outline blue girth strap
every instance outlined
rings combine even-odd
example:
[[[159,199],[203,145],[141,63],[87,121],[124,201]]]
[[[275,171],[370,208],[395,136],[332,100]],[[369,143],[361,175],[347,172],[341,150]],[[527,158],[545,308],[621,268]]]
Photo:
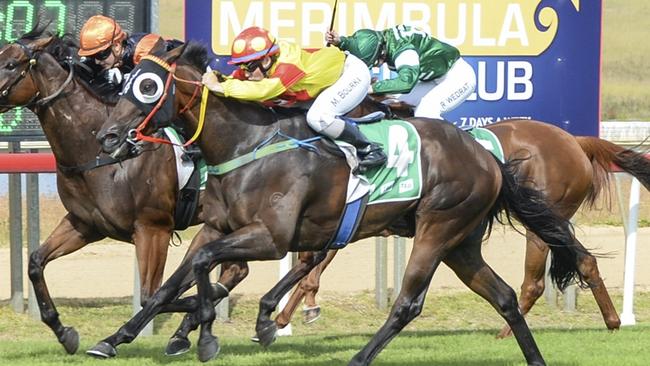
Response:
[[[347,203],[337,229],[333,237],[328,244],[328,249],[342,249],[350,242],[357,230],[366,208],[370,194],[365,194],[364,196],[354,201]]]

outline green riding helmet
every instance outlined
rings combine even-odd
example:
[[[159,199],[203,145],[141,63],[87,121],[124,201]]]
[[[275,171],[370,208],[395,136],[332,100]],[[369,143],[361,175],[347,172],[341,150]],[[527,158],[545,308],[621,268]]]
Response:
[[[376,31],[369,29],[360,29],[350,36],[348,37],[340,37],[341,41],[338,47],[343,50],[347,50],[352,54],[364,61],[368,67],[376,66],[375,64],[378,60],[382,46],[384,42],[383,36],[381,32]]]

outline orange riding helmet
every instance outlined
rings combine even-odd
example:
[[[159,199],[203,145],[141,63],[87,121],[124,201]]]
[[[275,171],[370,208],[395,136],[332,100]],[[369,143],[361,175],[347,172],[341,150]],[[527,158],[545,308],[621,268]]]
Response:
[[[275,38],[270,35],[268,31],[262,28],[253,26],[245,29],[237,35],[233,42],[231,52],[231,60],[227,63],[232,64],[239,64],[260,59],[266,56],[277,54],[280,52],[279,45],[276,43]]]
[[[112,18],[101,15],[95,15],[88,19],[81,29],[80,36],[80,48],[78,52],[79,56],[91,56],[109,48],[113,43],[120,42],[126,38],[126,34],[118,23]]]

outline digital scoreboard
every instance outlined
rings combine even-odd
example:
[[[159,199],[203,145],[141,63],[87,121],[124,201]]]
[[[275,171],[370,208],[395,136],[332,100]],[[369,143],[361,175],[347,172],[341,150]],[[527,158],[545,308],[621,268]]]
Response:
[[[0,0],[0,45],[15,41],[23,34],[29,31],[39,22],[50,22],[48,30],[61,34],[69,33],[78,37],[81,28],[87,19],[94,15],[103,14],[114,18],[127,33],[140,32],[146,32],[150,30],[151,6],[151,1],[147,0]],[[44,136],[36,116],[26,109],[15,109],[4,114],[0,114],[0,141],[35,139],[44,140]]]

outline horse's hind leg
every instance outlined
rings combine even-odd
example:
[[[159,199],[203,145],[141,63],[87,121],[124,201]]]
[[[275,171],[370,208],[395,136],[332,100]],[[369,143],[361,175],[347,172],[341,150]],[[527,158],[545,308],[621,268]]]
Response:
[[[535,303],[543,294],[545,287],[545,280],[546,260],[549,250],[548,246],[532,232],[527,231],[526,236],[526,247],[524,279],[521,286],[521,292],[519,300],[520,311],[524,315],[528,313]],[[505,325],[496,338],[503,338],[512,335],[512,331],[508,325]]]
[[[459,239],[464,234],[459,227],[454,231],[449,225],[435,224],[428,225],[424,228],[417,230],[413,248],[405,272],[402,284],[402,288],[392,307],[387,320],[366,346],[350,361],[349,366],[355,366],[368,365],[389,342],[411,321],[421,313],[429,284],[434,273],[449,247],[457,244]]]
[[[604,320],[608,329],[612,330],[619,329],[621,322],[618,315],[598,270],[596,258],[585,250],[585,251],[579,251],[577,257],[579,271],[582,275],[589,286],[602,314]],[[583,246],[576,238],[576,244],[583,248]]]
[[[485,262],[480,252],[481,246],[480,238],[473,237],[465,240],[461,245],[456,248],[445,258],[445,262],[467,286],[489,302],[506,321],[512,330],[523,353],[529,365],[545,365],[545,363],[522,314],[521,314],[517,305],[516,294]]]
[[[42,321],[48,325],[69,354],[73,354],[77,351],[79,343],[79,335],[73,327],[64,327],[59,319],[59,315],[49,293],[44,274],[45,267],[50,261],[74,252],[88,244],[103,238],[81,222],[77,222],[71,214],[67,214],[46,240],[30,257],[28,267],[28,273],[34,289],[41,316]]]
[[[523,315],[527,314],[544,291],[545,285],[544,281],[545,279],[546,260],[549,250],[547,245],[533,233],[527,232],[527,241],[525,271],[525,276],[521,287],[520,304],[520,308]],[[620,319],[610,297],[599,272],[595,257],[590,255],[579,254],[577,258],[579,271],[584,277],[589,286],[598,305],[606,325],[608,329],[612,330],[620,328]],[[496,337],[501,338],[511,335],[510,327],[507,324]],[[577,245],[583,245],[577,242]]]
[[[279,328],[283,328],[288,325],[297,307],[302,299],[305,298],[304,322],[307,324],[314,322],[320,317],[320,308],[317,304],[316,299],[316,295],[319,289],[321,275],[335,256],[337,252],[336,250],[330,250],[324,260],[309,272],[308,276],[301,280],[292,294],[283,310],[276,316],[275,321]],[[307,260],[307,256],[312,256],[313,252],[301,252],[299,256],[302,262],[303,255]]]

